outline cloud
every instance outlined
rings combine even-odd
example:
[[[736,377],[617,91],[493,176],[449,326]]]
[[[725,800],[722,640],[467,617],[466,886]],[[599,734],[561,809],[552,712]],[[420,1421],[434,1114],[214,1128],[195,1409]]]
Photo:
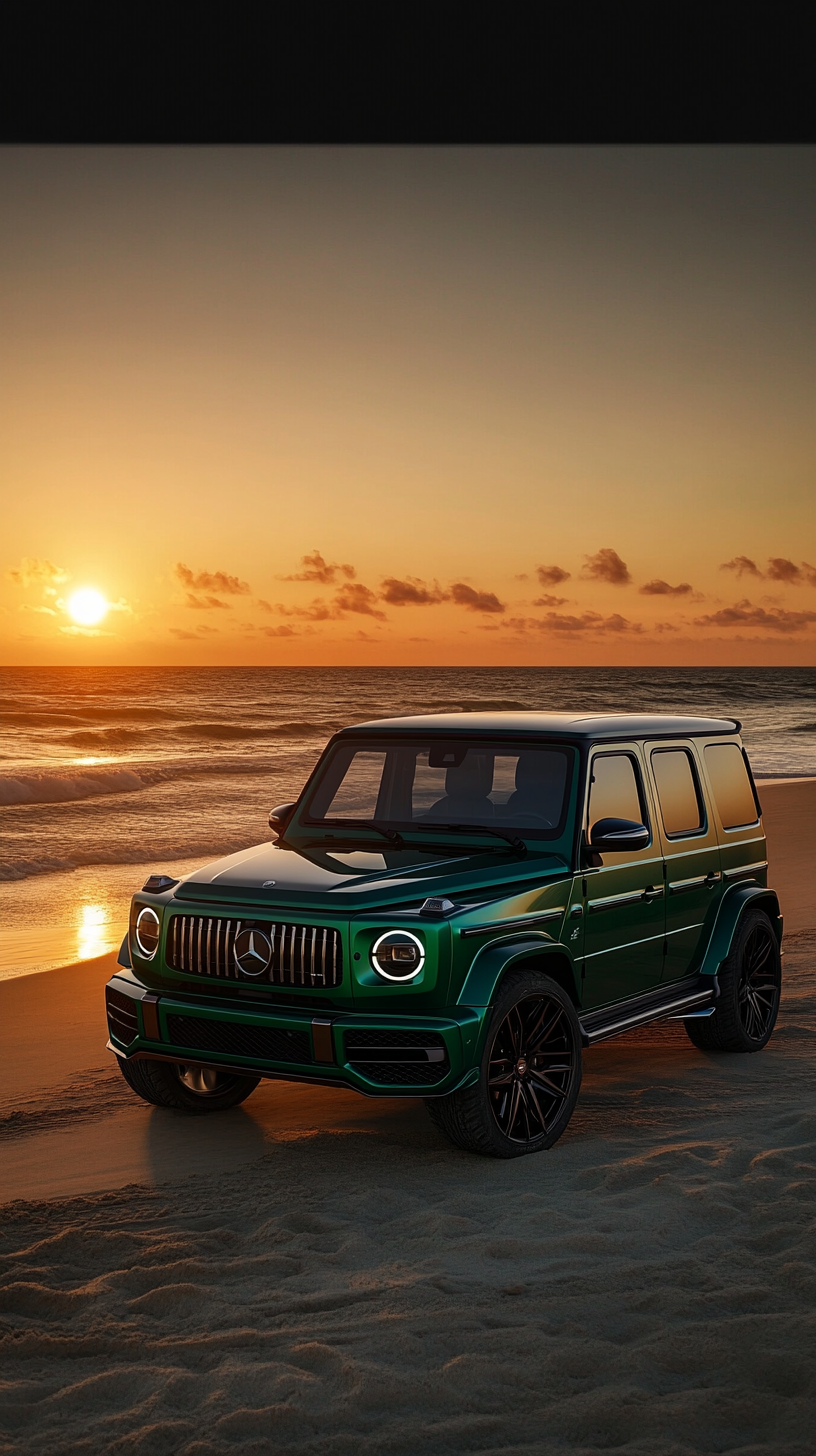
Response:
[[[344,576],[349,580],[353,580],[356,575],[355,568],[349,564],[330,563],[325,560],[319,550],[315,550],[311,555],[306,555],[301,558],[302,571],[280,578],[289,581],[313,581],[326,585],[335,583],[339,575]]]
[[[428,587],[425,582],[418,578],[410,577],[403,579],[388,577],[383,580],[381,594],[383,600],[396,607],[403,607],[407,605],[428,605],[437,604],[447,599],[436,583],[432,587]]]
[[[69,579],[69,574],[62,568],[55,565],[47,559],[32,558],[24,557],[18,568],[10,569],[6,572],[6,577],[16,585],[24,587],[39,584],[50,587],[62,584]]]
[[[571,573],[558,565],[552,565],[548,566],[540,565],[536,567],[536,573],[539,581],[542,586],[555,586],[570,578]]]
[[[473,612],[496,613],[504,613],[505,607],[494,593],[479,591],[461,582],[453,584],[450,595],[453,601],[457,604]]]
[[[57,613],[53,608],[42,605],[37,606],[24,603],[19,606],[19,611],[29,613],[44,614],[56,617]]]
[[[188,608],[197,610],[230,609],[230,604],[224,602],[218,598],[211,595],[204,597],[195,596],[192,592],[186,592],[186,604]]]
[[[366,615],[382,620],[386,620],[386,614],[375,606],[377,598],[373,591],[360,583],[346,583],[336,594],[334,600],[335,606],[339,612],[349,612]]]
[[[585,612],[579,616],[559,613],[550,611],[542,618],[510,618],[503,625],[521,632],[534,631],[572,634],[588,632],[610,633],[643,632],[642,624],[630,621],[617,613],[605,617],[595,612]]]
[[[281,615],[289,617],[296,617],[312,621],[323,621],[336,619],[340,613],[322,598],[315,598],[308,607],[293,607],[280,603],[275,604],[274,610]]]
[[[767,573],[768,578],[778,581],[800,585],[805,575],[802,569],[789,559],[783,558],[770,558]]]
[[[703,627],[757,627],[784,634],[790,634],[805,630],[811,623],[816,622],[816,611],[789,611],[777,608],[769,611],[762,607],[753,605],[748,599],[744,599],[734,605],[695,619],[695,625]]]
[[[224,595],[250,595],[249,584],[236,577],[220,571],[212,573],[204,571],[196,573],[179,561],[175,567],[175,575],[184,586],[190,591],[218,592]]]
[[[688,582],[681,582],[676,586],[672,586],[662,579],[654,579],[639,588],[640,594],[652,596],[679,596],[690,595],[694,589]]]
[[[593,579],[617,585],[627,584],[632,580],[627,565],[612,548],[602,548],[596,554],[585,556],[586,566],[582,575],[583,579]]]
[[[753,560],[743,555],[733,557],[730,561],[721,564],[720,569],[735,572],[739,578],[744,575],[748,575],[760,578],[764,575]]]
[[[185,629],[173,628],[169,629],[170,634],[180,640],[194,640],[199,641],[206,636],[219,634],[219,629],[200,623],[194,631],[189,631]]]
[[[299,635],[295,629],[288,625],[284,624],[274,627],[267,626],[260,630],[269,637],[276,638],[287,638]]]
[[[100,628],[85,627],[71,624],[60,627],[59,630],[62,634],[74,636],[93,637],[114,637],[118,635]]]
[[[541,597],[534,600],[532,605],[542,607],[556,607],[565,604],[568,599],[550,594],[546,594]]]

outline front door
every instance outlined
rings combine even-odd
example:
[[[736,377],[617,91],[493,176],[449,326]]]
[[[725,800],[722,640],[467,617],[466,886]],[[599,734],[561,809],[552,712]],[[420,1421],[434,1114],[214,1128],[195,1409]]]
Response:
[[[698,969],[702,944],[707,940],[721,891],[720,851],[713,817],[707,811],[693,744],[652,745],[647,751],[659,808],[659,818],[666,865],[666,955],[663,977],[666,982],[675,981]]]
[[[651,807],[638,750],[634,745],[626,748],[594,751],[590,764],[585,823],[587,835],[596,821],[610,816],[645,823],[651,832],[650,845],[638,852],[603,853],[600,865],[584,870],[584,958],[583,1008],[601,1007],[657,986],[662,977],[665,918],[665,902],[662,852],[652,827]]]

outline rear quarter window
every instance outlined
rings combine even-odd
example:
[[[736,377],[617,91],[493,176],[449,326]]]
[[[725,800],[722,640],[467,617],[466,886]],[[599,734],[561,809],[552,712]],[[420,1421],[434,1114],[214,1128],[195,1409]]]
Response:
[[[695,769],[688,751],[682,748],[672,749],[659,749],[652,752],[651,759],[664,828],[668,837],[672,838],[701,832],[705,824],[703,806]]]
[[[758,810],[741,748],[735,743],[707,745],[704,751],[707,772],[723,828],[728,829],[752,825],[758,821]]]

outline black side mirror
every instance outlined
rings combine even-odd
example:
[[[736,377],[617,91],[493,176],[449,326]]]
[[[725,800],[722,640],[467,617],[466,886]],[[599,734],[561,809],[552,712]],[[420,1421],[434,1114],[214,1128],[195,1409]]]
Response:
[[[589,843],[593,851],[608,852],[638,851],[648,846],[650,839],[649,829],[644,824],[629,820],[609,817],[599,820],[592,826]]]
[[[281,838],[293,815],[296,807],[296,801],[278,806],[272,809],[269,815],[269,826],[275,833],[277,838]]]

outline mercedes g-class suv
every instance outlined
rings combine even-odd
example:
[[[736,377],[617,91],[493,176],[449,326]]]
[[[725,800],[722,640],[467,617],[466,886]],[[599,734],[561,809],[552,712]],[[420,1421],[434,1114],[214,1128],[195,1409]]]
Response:
[[[580,1091],[582,1048],[662,1018],[681,1018],[695,1047],[718,1052],[755,1052],[765,1045],[775,1025],[780,997],[782,920],[776,894],[769,888],[760,804],[736,721],[670,716],[476,713],[371,721],[334,735],[297,801],[271,811],[275,839],[217,861],[179,881],[156,873],[135,896],[117,971],[106,989],[110,1042],[126,1081],[147,1102],[197,1113],[236,1106],[266,1077],[351,1088],[367,1096],[423,1097],[432,1120],[456,1145],[505,1158],[549,1148],[565,1130]]]

